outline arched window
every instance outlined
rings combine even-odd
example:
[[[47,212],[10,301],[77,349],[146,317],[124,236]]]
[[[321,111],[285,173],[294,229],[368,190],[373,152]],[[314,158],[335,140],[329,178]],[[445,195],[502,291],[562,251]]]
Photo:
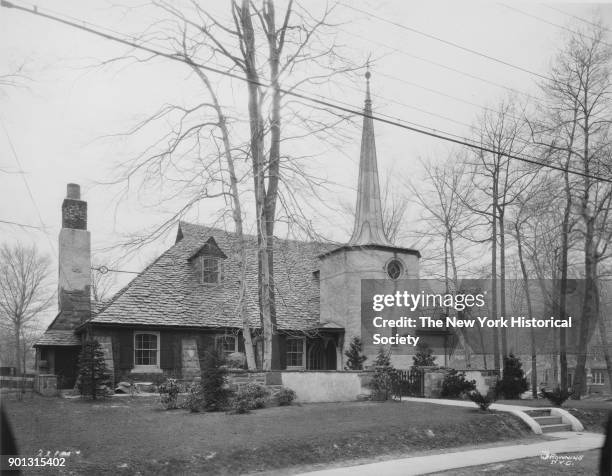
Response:
[[[386,270],[387,274],[391,279],[395,280],[401,277],[403,273],[403,266],[400,261],[396,259],[392,259],[387,263]]]

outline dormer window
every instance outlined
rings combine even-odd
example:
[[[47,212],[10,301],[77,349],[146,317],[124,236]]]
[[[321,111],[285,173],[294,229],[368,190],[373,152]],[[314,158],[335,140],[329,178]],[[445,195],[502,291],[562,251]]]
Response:
[[[207,256],[205,255],[200,257],[201,275],[201,282],[204,284],[216,284],[220,283],[221,279],[221,274],[220,270],[221,266],[220,259],[215,256]]]
[[[201,284],[210,285],[220,284],[223,280],[223,263],[227,256],[221,250],[212,236],[206,243],[193,253],[189,259],[196,272],[198,279]]]

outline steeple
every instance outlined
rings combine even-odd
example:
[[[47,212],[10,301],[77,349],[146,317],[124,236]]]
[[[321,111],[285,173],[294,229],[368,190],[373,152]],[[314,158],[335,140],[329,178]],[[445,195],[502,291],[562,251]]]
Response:
[[[347,245],[361,245],[372,244],[392,246],[384,231],[377,164],[377,160],[372,112],[372,104],[370,92],[370,74],[369,65],[366,74],[366,92],[361,147],[356,209],[353,233]]]

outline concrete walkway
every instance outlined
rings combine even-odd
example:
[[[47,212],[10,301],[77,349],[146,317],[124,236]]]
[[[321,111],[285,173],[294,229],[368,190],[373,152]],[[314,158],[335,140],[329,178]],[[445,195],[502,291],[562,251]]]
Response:
[[[571,425],[572,431],[583,431],[584,428],[580,421],[565,409],[553,407],[533,407],[522,405],[513,405],[493,403],[489,408],[493,410],[510,413],[521,419],[536,434],[543,434],[542,428],[538,422],[527,412],[537,410],[550,410],[551,414],[560,418],[563,423]],[[465,400],[461,400],[430,398],[406,397],[401,400],[406,403],[415,402],[443,405],[476,408],[475,402]]]
[[[604,442],[604,435],[585,432],[560,432],[558,433],[548,433],[547,436],[557,438],[557,440],[548,440],[536,443],[511,445],[488,448],[398,459],[381,462],[302,473],[301,476],[341,476],[345,475],[358,476],[395,476],[418,475],[492,463],[537,456],[543,457],[550,454],[573,453],[582,453],[586,451],[601,448]]]

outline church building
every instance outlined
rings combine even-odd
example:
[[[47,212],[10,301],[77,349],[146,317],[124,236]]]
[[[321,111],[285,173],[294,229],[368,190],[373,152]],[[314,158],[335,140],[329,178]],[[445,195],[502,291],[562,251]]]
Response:
[[[243,326],[237,311],[241,285],[241,269],[239,243],[236,234],[216,228],[184,222],[179,223],[175,243],[106,303],[91,303],[91,240],[87,225],[87,203],[81,199],[79,185],[70,184],[62,208],[62,229],[59,236],[59,254],[58,315],[35,346],[40,369],[59,376],[62,388],[71,388],[75,382],[77,357],[84,337],[95,338],[100,342],[116,382],[127,379],[148,380],[161,376],[189,379],[200,375],[199,361],[207,349],[216,348],[228,355],[238,356],[244,352]],[[353,337],[362,337],[361,279],[394,280],[419,277],[419,251],[393,246],[384,231],[368,71],[360,157],[356,209],[353,232],[348,242],[341,246],[328,243],[274,239],[276,310],[280,360],[278,370],[343,370],[346,363],[345,353]],[[247,249],[245,305],[250,324],[257,365],[261,369],[263,350],[257,292],[257,237],[246,236]],[[364,353],[371,363],[378,348],[364,341]]]

